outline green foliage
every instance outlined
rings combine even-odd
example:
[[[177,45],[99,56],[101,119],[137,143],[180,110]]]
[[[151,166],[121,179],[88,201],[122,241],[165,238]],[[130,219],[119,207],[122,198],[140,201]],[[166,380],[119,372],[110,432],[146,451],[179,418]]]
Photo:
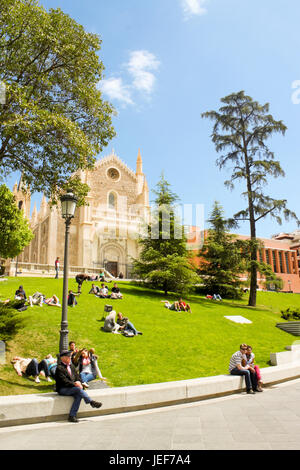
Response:
[[[211,227],[203,246],[198,255],[201,259],[201,265],[198,272],[206,289],[206,294],[219,294],[223,297],[234,298],[239,298],[242,294],[241,288],[243,284],[239,275],[245,271],[245,259],[243,256],[241,248],[241,242],[235,240],[235,236],[227,232],[228,228],[228,224],[224,217],[222,208],[217,201],[215,202],[209,221]]]
[[[245,95],[244,91],[232,94],[221,99],[223,105],[218,111],[212,111],[201,114],[203,117],[211,119],[214,123],[212,138],[217,152],[222,154],[216,162],[220,169],[230,165],[232,169],[231,178],[224,183],[229,189],[233,189],[236,182],[242,181],[245,185],[245,191],[241,194],[246,200],[246,207],[235,214],[231,220],[231,226],[238,226],[239,221],[249,221],[251,240],[256,241],[256,223],[267,216],[272,216],[280,225],[282,222],[281,213],[286,219],[293,218],[300,223],[295,213],[287,209],[287,201],[283,199],[275,199],[267,195],[264,189],[270,177],[285,176],[279,161],[275,160],[274,154],[265,143],[276,133],[285,134],[286,128],[282,121],[277,121],[269,113],[269,104],[261,105],[249,96]],[[253,244],[251,251],[251,261],[253,261],[251,268],[249,305],[255,306],[256,302],[257,269],[255,264],[256,258],[256,250]]]
[[[0,185],[0,235],[1,239],[0,250],[0,257],[5,258],[13,258],[23,251],[24,247],[28,245],[32,239],[33,235],[30,229],[28,221],[23,217],[23,212],[19,210],[15,202],[14,196],[11,192],[5,185]]]
[[[85,31],[83,27],[59,8],[46,11],[37,0],[0,0],[0,80],[6,86],[6,102],[0,108],[0,169],[3,176],[16,171],[22,172],[24,182],[30,184],[31,191],[39,191],[54,199],[69,179],[77,170],[93,168],[96,156],[115,134],[111,120],[114,111],[110,104],[102,99],[99,84],[102,78],[104,67],[98,56],[101,44],[99,36]],[[77,183],[77,196],[84,196],[86,190]]]
[[[14,302],[11,302],[7,304],[0,304],[0,340],[7,342],[8,341],[14,338],[19,331],[24,325],[24,320],[21,316],[20,312],[15,309],[22,306],[19,301],[18,303]]]
[[[139,242],[142,248],[139,259],[133,260],[134,271],[135,275],[147,282],[147,285],[157,289],[162,289],[166,295],[169,291],[182,293],[187,291],[193,285],[198,282],[198,278],[188,257],[188,251],[186,245],[186,240],[183,231],[176,218],[175,203],[177,196],[170,190],[170,186],[163,175],[157,185],[157,191],[154,191],[156,196],[155,202],[156,208],[152,215],[152,224],[146,228],[146,237],[142,238]]]
[[[296,309],[293,309],[289,308],[285,310],[281,310],[281,318],[288,321],[296,321],[300,320],[300,308]]]

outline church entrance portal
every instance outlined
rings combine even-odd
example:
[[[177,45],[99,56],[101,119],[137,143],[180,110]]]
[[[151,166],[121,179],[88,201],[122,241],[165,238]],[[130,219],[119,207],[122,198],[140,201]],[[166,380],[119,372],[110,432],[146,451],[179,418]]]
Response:
[[[118,277],[118,263],[116,262],[107,262],[105,267],[107,271],[111,273],[114,277]]]

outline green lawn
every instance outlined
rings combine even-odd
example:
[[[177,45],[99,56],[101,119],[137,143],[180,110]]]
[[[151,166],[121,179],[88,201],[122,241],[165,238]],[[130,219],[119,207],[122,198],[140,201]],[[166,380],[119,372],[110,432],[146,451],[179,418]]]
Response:
[[[166,298],[162,292],[153,291],[124,282],[117,282],[124,296],[123,300],[111,300],[100,299],[88,294],[91,283],[84,282],[77,307],[68,309],[69,332],[69,340],[74,340],[79,347],[94,347],[99,357],[99,367],[111,386],[124,386],[187,379],[227,373],[229,358],[242,342],[252,344],[260,368],[269,366],[270,353],[284,350],[285,346],[293,343],[297,338],[275,327],[280,318],[280,310],[289,307],[300,307],[300,295],[294,294],[258,293],[258,305],[255,309],[247,307],[247,300],[215,302],[207,300],[202,296],[191,295],[188,299],[192,306],[192,314],[169,311],[160,301]],[[42,308],[38,306],[30,307],[22,314],[26,320],[25,326],[14,340],[7,345],[7,364],[0,367],[0,395],[49,392],[54,388],[42,379],[40,384],[35,384],[33,380],[18,377],[10,363],[11,358],[15,355],[26,357],[36,357],[39,361],[49,353],[55,355],[58,351],[61,309],[44,305]],[[4,299],[13,296],[18,286],[23,284],[27,296],[38,290],[48,296],[56,293],[61,301],[62,293],[62,280],[34,278],[11,278],[0,282],[0,298]],[[143,335],[131,338],[102,332],[104,305],[110,302],[116,311],[120,311],[132,321],[138,330],[142,331]],[[241,315],[252,321],[252,324],[237,324],[224,318],[225,315]],[[68,287],[78,290],[74,279],[70,279]],[[171,295],[167,298],[171,300],[177,298]]]

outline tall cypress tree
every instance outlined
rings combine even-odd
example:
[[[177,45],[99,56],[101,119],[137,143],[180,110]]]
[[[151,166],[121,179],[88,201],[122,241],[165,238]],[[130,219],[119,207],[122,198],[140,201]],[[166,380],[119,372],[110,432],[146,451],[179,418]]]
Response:
[[[258,271],[257,258],[257,241],[256,228],[257,222],[269,215],[274,218],[280,225],[282,221],[281,216],[283,214],[287,221],[291,217],[295,219],[299,226],[299,221],[295,213],[287,209],[287,201],[283,199],[275,199],[267,195],[264,189],[270,177],[285,176],[279,161],[275,160],[274,154],[266,144],[267,140],[276,133],[285,134],[286,128],[282,121],[277,121],[269,113],[269,104],[261,105],[249,96],[245,95],[244,91],[232,94],[221,99],[223,106],[217,111],[205,112],[202,116],[211,119],[214,123],[212,138],[216,151],[222,153],[216,164],[221,168],[230,165],[232,169],[231,178],[224,183],[229,189],[233,189],[236,182],[242,181],[245,185],[245,192],[241,194],[246,200],[246,207],[232,216],[232,226],[238,226],[238,221],[249,221],[251,244],[251,265],[249,306],[256,306],[257,275]]]

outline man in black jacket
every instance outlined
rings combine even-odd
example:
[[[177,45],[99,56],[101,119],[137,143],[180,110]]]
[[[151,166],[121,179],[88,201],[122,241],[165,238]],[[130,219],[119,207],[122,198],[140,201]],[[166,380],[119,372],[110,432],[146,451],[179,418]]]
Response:
[[[60,395],[69,396],[73,396],[74,401],[70,410],[68,421],[75,423],[79,422],[78,421],[77,416],[76,417],[82,398],[86,404],[90,404],[94,408],[100,408],[102,405],[102,403],[92,400],[83,388],[79,375],[71,361],[71,357],[72,351],[63,351],[60,355],[60,364],[58,364],[55,374],[56,386],[56,390]]]

